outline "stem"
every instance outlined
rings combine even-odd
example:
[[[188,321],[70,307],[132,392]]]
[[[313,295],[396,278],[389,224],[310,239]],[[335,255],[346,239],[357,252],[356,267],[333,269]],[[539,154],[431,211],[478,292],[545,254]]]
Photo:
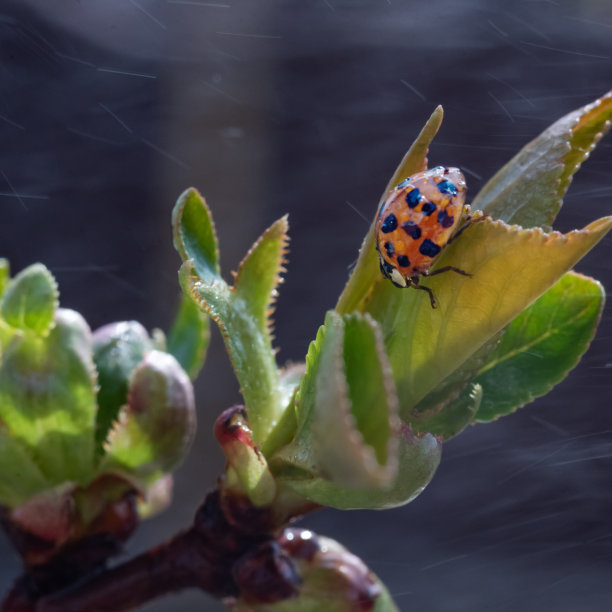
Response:
[[[224,500],[218,489],[208,494],[196,515],[192,527],[165,543],[111,569],[100,569],[83,580],[73,571],[73,583],[59,581],[64,566],[60,557],[53,565],[27,569],[2,604],[1,612],[120,612],[134,609],[159,596],[187,588],[198,588],[218,598],[238,595],[240,590],[236,583],[233,570],[237,562],[262,545],[273,542],[272,516],[267,509],[254,509],[246,498],[234,497]]]
[[[223,564],[213,563],[206,557],[206,543],[201,535],[192,527],[164,544],[74,587],[40,600],[35,608],[37,612],[121,612],[133,609],[159,596],[186,588],[199,588],[217,597],[233,595],[236,591],[229,569]]]

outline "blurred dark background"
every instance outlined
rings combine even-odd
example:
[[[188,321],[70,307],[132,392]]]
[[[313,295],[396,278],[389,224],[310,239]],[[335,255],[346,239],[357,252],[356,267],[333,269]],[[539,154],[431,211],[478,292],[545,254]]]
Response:
[[[559,117],[612,89],[612,4],[606,0],[438,0],[407,2],[396,0],[213,0],[3,0],[0,6],[0,254],[9,258],[14,272],[37,260],[48,265],[60,282],[62,305],[82,311],[93,328],[111,320],[131,319],[168,329],[178,297],[177,258],[171,245],[170,210],[180,191],[196,185],[212,205],[227,276],[259,233],[283,213],[290,212],[292,243],[289,271],[278,303],[276,328],[280,362],[302,359],[327,309],[333,306],[351,265],[382,190],[401,157],[436,104],[444,104],[446,120],[429,156],[432,163],[462,167],[472,194],[516,151]],[[609,306],[588,355],[563,384],[532,406],[493,425],[473,427],[447,445],[439,472],[423,495],[409,506],[384,513],[325,511],[307,518],[303,524],[342,541],[384,579],[402,610],[453,611],[606,611],[612,608],[612,312]],[[175,503],[166,513],[142,525],[127,553],[151,546],[185,526],[223,465],[210,429],[216,414],[239,399],[236,384],[216,332],[207,365],[197,384],[200,427],[196,446],[176,476]],[[556,226],[566,231],[612,212],[612,137],[607,137],[576,177]],[[146,606],[147,611],[221,610],[218,603],[192,591]],[[608,238],[577,268],[612,286],[612,239]],[[1,539],[0,584],[4,591],[20,569],[16,556]]]

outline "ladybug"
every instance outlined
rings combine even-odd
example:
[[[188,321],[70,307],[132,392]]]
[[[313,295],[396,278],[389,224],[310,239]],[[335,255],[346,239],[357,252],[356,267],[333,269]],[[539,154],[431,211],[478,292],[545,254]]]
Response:
[[[466,188],[465,178],[459,169],[439,166],[432,169],[417,173],[399,183],[389,194],[381,206],[375,224],[376,246],[379,256],[381,273],[399,288],[413,287],[428,292],[432,308],[437,308],[433,290],[420,284],[420,276],[431,276],[449,271],[470,277],[469,273],[451,265],[429,272],[445,246],[458,237],[473,222],[469,213],[463,226],[459,228],[465,210]],[[486,217],[478,217],[478,222]]]

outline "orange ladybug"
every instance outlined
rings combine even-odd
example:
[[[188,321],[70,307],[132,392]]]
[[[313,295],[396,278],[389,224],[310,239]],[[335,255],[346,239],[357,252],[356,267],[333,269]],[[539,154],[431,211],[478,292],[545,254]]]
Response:
[[[426,291],[429,295],[432,308],[436,308],[436,301],[431,289],[420,284],[420,277],[436,275],[451,270],[467,277],[471,274],[452,266],[448,266],[429,272],[445,246],[460,235],[469,225],[472,218],[468,216],[463,226],[459,228],[465,207],[466,189],[465,178],[459,169],[440,166],[415,174],[399,183],[382,204],[375,224],[376,246],[379,255],[381,273],[399,288],[412,287]]]

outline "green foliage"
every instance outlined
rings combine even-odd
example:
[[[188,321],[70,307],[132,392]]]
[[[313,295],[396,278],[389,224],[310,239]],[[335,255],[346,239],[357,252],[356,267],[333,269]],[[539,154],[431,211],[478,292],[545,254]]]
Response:
[[[142,359],[130,377],[128,403],[122,409],[119,416],[109,434],[101,467],[106,471],[118,470],[132,475],[145,483],[150,484],[175,467],[186,454],[195,436],[195,415],[193,390],[188,377],[173,356],[160,351],[150,350]]]
[[[515,223],[527,227],[541,226],[547,228],[552,224],[562,205],[562,200],[571,182],[571,178],[602,137],[610,128],[612,117],[612,91],[596,101],[561,118],[525,147],[484,186],[474,200],[472,206],[508,223]]]
[[[475,417],[479,421],[489,421],[512,412],[539,396],[546,394],[554,385],[561,381],[576,364],[587,349],[593,337],[603,309],[605,294],[602,286],[592,279],[570,272],[565,275],[549,290],[509,325],[498,347],[491,354],[487,363],[479,371],[476,382],[483,386],[484,399]]]
[[[49,271],[41,264],[33,264],[21,272],[7,285],[2,297],[2,317],[13,328],[35,332],[39,335],[46,335],[53,326],[53,316],[58,304],[58,292],[55,280]],[[8,275],[8,265],[2,273],[3,278],[1,284],[6,284]]]
[[[149,484],[175,467],[185,455],[195,430],[195,409],[192,389],[188,377],[171,355],[153,350],[153,343],[142,326],[134,321],[109,324],[92,334],[85,320],[75,311],[58,308],[57,284],[51,274],[42,264],[33,264],[10,280],[8,262],[3,259],[0,263],[0,288],[2,295],[0,329],[0,505],[10,509],[22,528],[36,535],[41,523],[40,516],[61,515],[64,528],[49,538],[64,539],[76,530],[83,534],[87,531],[78,512],[66,515],[65,507],[81,507],[89,489],[100,503],[94,504],[101,513],[105,504],[135,487],[145,493]],[[114,439],[103,446],[110,428]]]
[[[120,409],[128,400],[128,387],[133,372],[146,353],[152,350],[153,346],[149,335],[142,325],[134,320],[129,322],[111,323],[100,328],[94,333],[93,354],[100,387],[97,395],[98,409],[96,420],[96,440],[100,449],[118,415]]]
[[[377,272],[377,254],[373,246],[373,226],[366,237],[357,264],[336,307],[340,313],[355,310],[372,315],[380,324],[396,384],[401,418],[419,432],[429,431],[448,439],[480,416],[480,405],[488,406],[497,399],[479,385],[478,372],[484,367],[501,334],[533,302],[543,295],[610,230],[612,219],[608,217],[594,222],[582,230],[563,235],[557,232],[546,233],[539,228],[525,229],[489,219],[475,225],[444,250],[436,267],[453,266],[471,273],[471,278],[449,273],[426,279],[426,284],[436,295],[440,307],[433,311],[421,292],[397,289]],[[501,219],[525,222],[552,222],[573,173],[607,128],[612,104],[608,95],[595,103],[568,115],[531,143],[495,176],[475,200],[474,207],[487,206],[486,211]],[[600,302],[591,294],[590,321],[584,325],[593,329]],[[504,389],[510,395],[523,393],[523,381],[515,381],[516,390]],[[433,137],[432,118],[419,138]],[[390,186],[404,176],[395,173]],[[524,188],[529,191],[529,201],[520,190]],[[530,220],[529,210],[536,216]],[[583,343],[580,354],[587,348]]]
[[[567,286],[565,274],[612,228],[612,218],[604,218],[565,235],[535,226],[552,223],[574,172],[608,127],[612,104],[607,96],[559,121],[531,143],[500,171],[475,199],[474,208],[484,207],[491,215],[472,227],[444,250],[436,265],[457,267],[470,273],[471,278],[451,273],[428,278],[426,283],[436,294],[439,307],[433,310],[422,292],[397,289],[380,274],[374,243],[374,222],[366,235],[355,267],[337,304],[309,349],[305,365],[287,386],[282,383],[271,346],[269,317],[286,248],[286,218],[275,222],[250,249],[231,288],[220,276],[216,236],[209,209],[194,189],[184,192],[173,212],[175,244],[184,261],[180,277],[185,292],[220,325],[244,397],[253,441],[260,446],[283,490],[288,489],[320,504],[341,507],[387,507],[406,502],[430,480],[439,460],[439,440],[454,437],[470,423],[507,413],[559,381],[574,364],[592,336],[601,306],[601,296],[574,282]],[[559,288],[564,286],[565,319],[558,321],[572,350],[557,358],[537,384],[518,375],[507,353],[524,338],[516,331],[526,316],[538,330],[546,321],[535,313],[559,299]],[[407,175],[426,169],[428,148],[441,125],[442,109],[437,108],[389,181],[383,196]],[[501,401],[503,378],[508,402]],[[524,227],[507,225],[505,221],[521,222]],[[554,350],[561,350],[558,335]]]
[[[379,327],[370,317],[357,315],[342,317],[332,311],[326,315],[326,321],[309,349],[306,372],[296,397],[297,429],[295,438],[274,459],[283,458],[291,465],[340,485],[362,488],[370,488],[391,482],[397,472],[397,442],[400,424],[397,418],[397,400],[391,377],[391,371],[385,354]]]
[[[301,495],[310,500],[319,504],[339,509],[386,509],[405,505],[417,497],[431,480],[440,462],[442,448],[440,440],[430,433],[419,437],[414,436],[409,427],[403,427],[398,436],[397,462],[398,466],[392,481],[382,486],[376,486],[355,488],[354,486],[337,484],[318,474],[295,468],[287,463],[275,465],[271,459],[271,466],[281,486]]]
[[[61,514],[67,498],[79,508],[91,507],[92,523],[103,503],[133,487],[151,494],[149,509],[166,504],[171,486],[167,474],[186,454],[195,431],[195,405],[189,376],[195,378],[204,360],[209,338],[208,315],[219,325],[246,404],[229,409],[218,418],[214,431],[228,461],[219,487],[283,522],[315,504],[343,509],[395,507],[413,500],[430,481],[440,461],[441,444],[475,422],[489,421],[514,411],[560,382],[587,350],[601,315],[605,294],[598,282],[569,271],[612,229],[612,216],[565,234],[550,230],[572,177],[611,124],[612,92],[561,119],[517,154],[485,186],[473,201],[475,223],[445,248],[435,265],[468,271],[469,276],[449,273],[424,279],[440,306],[433,310],[424,292],[394,287],[380,272],[372,222],[346,287],[309,348],[305,363],[278,369],[272,344],[271,317],[287,249],[287,217],[275,221],[245,254],[231,287],[221,274],[217,236],[209,207],[195,189],[182,193],[173,211],[174,244],[183,261],[178,277],[184,294],[164,351],[163,334],[151,335],[137,322],[113,323],[92,333],[79,313],[59,309],[56,282],[45,266],[34,264],[10,280],[8,262],[0,259],[0,501],[34,534],[41,508]],[[331,572],[328,560],[303,560],[298,597],[274,604],[245,603],[249,610],[297,612],[352,609],[345,569],[363,571],[347,552],[330,542],[328,551],[337,565]],[[436,109],[388,183],[380,201],[403,178],[427,168],[427,151],[442,122],[441,107]],[[374,609],[383,612],[397,610],[381,584]]]
[[[167,338],[167,351],[175,357],[181,366],[189,375],[192,380],[196,378],[204,363],[210,338],[209,319],[191,298],[184,295],[180,301],[179,309]]]
[[[52,486],[68,480],[84,484],[94,474],[95,374],[91,357],[91,333],[86,323],[75,311],[59,309],[55,314],[53,328],[45,338],[34,332],[13,329],[10,339],[3,345],[3,357],[0,369],[0,419],[10,434],[20,442],[44,476],[46,485]],[[1,473],[19,470],[19,466],[10,461],[0,467]],[[24,481],[23,502],[31,493],[31,483]]]
[[[381,280],[378,258],[375,251],[374,224],[374,219],[363,241],[356,264],[339,298],[336,309],[340,314],[349,314],[355,311],[362,311],[364,301],[369,296],[370,292]],[[378,206],[383,202],[388,192],[404,178],[427,168],[427,156],[430,144],[440,128],[443,117],[442,107],[438,106],[434,111],[415,141],[404,156],[388,183],[380,199]]]
[[[195,300],[203,311],[210,315],[220,328],[243,394],[254,439],[258,443],[262,443],[275,425],[283,412],[279,390],[279,380],[269,323],[269,318],[283,266],[287,240],[287,221],[285,216],[268,228],[241,262],[234,287],[230,287],[220,275],[216,235],[209,209],[197,191],[190,189],[180,196],[173,213],[175,247],[184,261],[180,274],[180,282],[186,295]]]

